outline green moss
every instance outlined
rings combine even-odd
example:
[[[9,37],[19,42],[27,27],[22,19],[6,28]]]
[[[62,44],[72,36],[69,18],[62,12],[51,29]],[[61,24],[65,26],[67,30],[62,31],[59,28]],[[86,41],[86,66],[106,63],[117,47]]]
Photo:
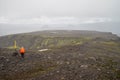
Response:
[[[101,42],[102,44],[112,46],[118,46],[118,43],[111,41],[107,41],[109,42]]]
[[[33,49],[35,47],[37,49],[41,48],[45,48],[58,47],[69,45],[79,45],[84,43],[90,40],[90,38],[88,37],[84,38],[86,37],[80,38],[66,37],[44,37],[46,38],[41,37],[41,41],[40,39],[37,43],[36,41],[34,45],[32,45]]]
[[[116,73],[116,78],[119,79],[120,79],[120,70],[117,70]]]
[[[6,48],[11,49],[20,49],[20,47],[13,48],[15,47],[11,46]]]

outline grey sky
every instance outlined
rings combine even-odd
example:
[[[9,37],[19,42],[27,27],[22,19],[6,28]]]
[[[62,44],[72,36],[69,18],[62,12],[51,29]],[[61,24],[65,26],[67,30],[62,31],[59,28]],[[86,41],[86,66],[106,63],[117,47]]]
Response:
[[[120,0],[0,0],[0,16],[1,16],[9,18],[24,18],[44,16],[67,16],[84,17],[114,17],[112,18],[117,17],[119,16],[120,18],[120,7],[119,3],[120,5]]]
[[[42,25],[55,24],[68,24],[72,25],[85,24],[104,23],[108,23],[118,22],[119,24],[120,20],[120,0],[0,0],[0,24],[38,24]],[[9,26],[6,27],[2,25],[3,26],[0,25],[0,31],[1,29],[4,35],[4,27],[5,29]],[[117,27],[119,26],[117,23]],[[10,27],[12,27],[11,25]],[[87,27],[86,28],[87,30]]]

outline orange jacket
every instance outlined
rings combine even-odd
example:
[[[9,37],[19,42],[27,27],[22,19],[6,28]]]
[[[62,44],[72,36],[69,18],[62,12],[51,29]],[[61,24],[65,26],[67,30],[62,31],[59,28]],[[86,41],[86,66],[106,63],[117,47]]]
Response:
[[[20,49],[20,53],[25,53],[25,49],[23,47]]]

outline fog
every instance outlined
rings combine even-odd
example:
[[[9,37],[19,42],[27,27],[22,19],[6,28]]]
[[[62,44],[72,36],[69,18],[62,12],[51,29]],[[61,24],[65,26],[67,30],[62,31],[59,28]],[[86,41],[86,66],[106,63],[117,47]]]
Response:
[[[33,31],[46,30],[88,30],[95,30],[100,31],[111,32],[115,34],[120,34],[119,29],[120,31],[120,8],[119,10],[120,5],[120,1],[118,0],[0,0],[0,36],[18,33],[29,32]]]

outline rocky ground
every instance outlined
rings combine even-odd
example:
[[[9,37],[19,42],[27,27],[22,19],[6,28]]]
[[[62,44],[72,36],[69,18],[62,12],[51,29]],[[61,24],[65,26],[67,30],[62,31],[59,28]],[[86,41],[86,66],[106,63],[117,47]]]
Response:
[[[10,49],[0,49],[0,80],[120,80],[120,48],[113,48],[112,46],[104,45],[100,43],[93,42],[90,42],[80,45],[66,46],[49,50],[44,52],[40,52],[31,50],[27,50],[26,54],[25,52],[25,57],[24,59],[20,57],[20,55],[15,56],[14,54],[13,56],[14,50]]]

